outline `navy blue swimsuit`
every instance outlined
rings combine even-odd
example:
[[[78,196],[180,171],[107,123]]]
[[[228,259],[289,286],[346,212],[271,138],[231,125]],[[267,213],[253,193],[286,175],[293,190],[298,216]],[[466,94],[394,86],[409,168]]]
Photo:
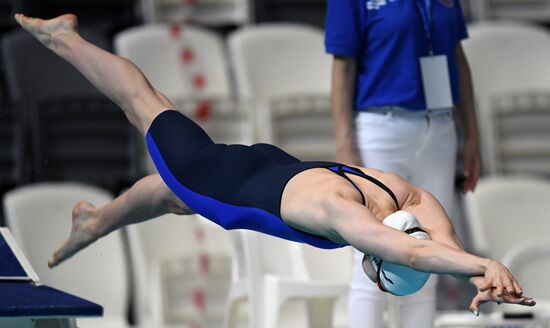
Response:
[[[289,226],[281,219],[280,208],[282,194],[286,184],[294,175],[311,168],[327,168],[338,173],[344,170],[349,173],[367,176],[359,170],[331,162],[311,161],[301,161],[272,145],[266,144],[255,144],[251,146],[218,144],[213,142],[209,136],[196,123],[177,111],[169,110],[161,113],[153,121],[146,136],[148,150],[160,175],[169,188],[191,209],[226,229],[247,229],[257,231],[289,240],[309,244],[316,247],[329,249],[345,246],[334,242],[323,237],[307,233]]]

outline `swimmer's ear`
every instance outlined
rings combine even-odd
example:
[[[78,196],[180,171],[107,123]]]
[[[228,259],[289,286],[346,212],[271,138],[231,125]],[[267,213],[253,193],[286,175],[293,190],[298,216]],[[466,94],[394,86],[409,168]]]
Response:
[[[377,275],[376,271],[373,266],[369,255],[365,254],[362,261],[362,266],[365,273],[370,280],[375,283],[377,282]]]

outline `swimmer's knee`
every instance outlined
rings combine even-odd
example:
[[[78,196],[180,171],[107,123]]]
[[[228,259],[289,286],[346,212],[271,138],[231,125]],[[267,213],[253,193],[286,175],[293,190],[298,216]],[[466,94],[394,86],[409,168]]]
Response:
[[[162,196],[167,212],[178,215],[189,215],[195,213],[174,193],[162,182],[163,188],[162,186],[162,191],[163,195]]]
[[[166,201],[166,205],[168,212],[173,214],[180,215],[190,215],[195,213],[178,198],[174,195],[174,197],[172,197]]]

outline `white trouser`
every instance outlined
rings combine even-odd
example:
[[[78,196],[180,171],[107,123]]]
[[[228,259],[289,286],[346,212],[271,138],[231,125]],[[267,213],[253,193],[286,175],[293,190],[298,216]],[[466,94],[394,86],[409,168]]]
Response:
[[[455,173],[457,142],[456,131],[451,109],[433,111],[411,112],[395,107],[381,107],[372,112],[360,112],[355,119],[358,149],[364,166],[398,174],[412,183],[429,191],[442,203],[449,214],[452,205]],[[388,294],[381,292],[374,283],[369,280],[364,273],[361,264],[363,254],[355,250],[355,260],[349,296],[349,312],[350,328],[384,328],[383,314],[387,304]],[[403,328],[433,327],[435,315],[437,275],[433,274],[423,289],[412,295],[396,298],[396,318],[392,318],[398,327]]]

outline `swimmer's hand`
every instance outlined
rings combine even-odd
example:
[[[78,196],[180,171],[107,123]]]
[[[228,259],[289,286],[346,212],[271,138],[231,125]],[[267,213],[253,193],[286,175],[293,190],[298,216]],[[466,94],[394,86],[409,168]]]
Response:
[[[512,295],[521,295],[522,289],[520,285],[507,268],[501,263],[497,261],[488,259],[486,269],[484,275],[478,280],[472,281],[479,291],[483,292],[491,289],[495,289],[496,295],[500,297],[505,294]]]
[[[90,203],[85,201],[80,201],[74,207],[72,213],[72,227],[69,236],[58,249],[54,252],[52,256],[48,261],[48,266],[52,268],[58,265],[89,245],[98,239],[100,236],[94,222],[96,212],[96,208]]]
[[[510,294],[506,292],[500,296],[498,294],[496,288],[492,288],[488,290],[484,291],[479,291],[478,285],[480,286],[484,284],[483,277],[471,277],[470,282],[478,287],[478,291],[476,295],[472,300],[469,309],[474,315],[479,316],[479,307],[483,304],[489,302],[494,302],[499,304],[503,303],[516,304],[526,306],[533,306],[537,303],[531,298],[521,294]]]

